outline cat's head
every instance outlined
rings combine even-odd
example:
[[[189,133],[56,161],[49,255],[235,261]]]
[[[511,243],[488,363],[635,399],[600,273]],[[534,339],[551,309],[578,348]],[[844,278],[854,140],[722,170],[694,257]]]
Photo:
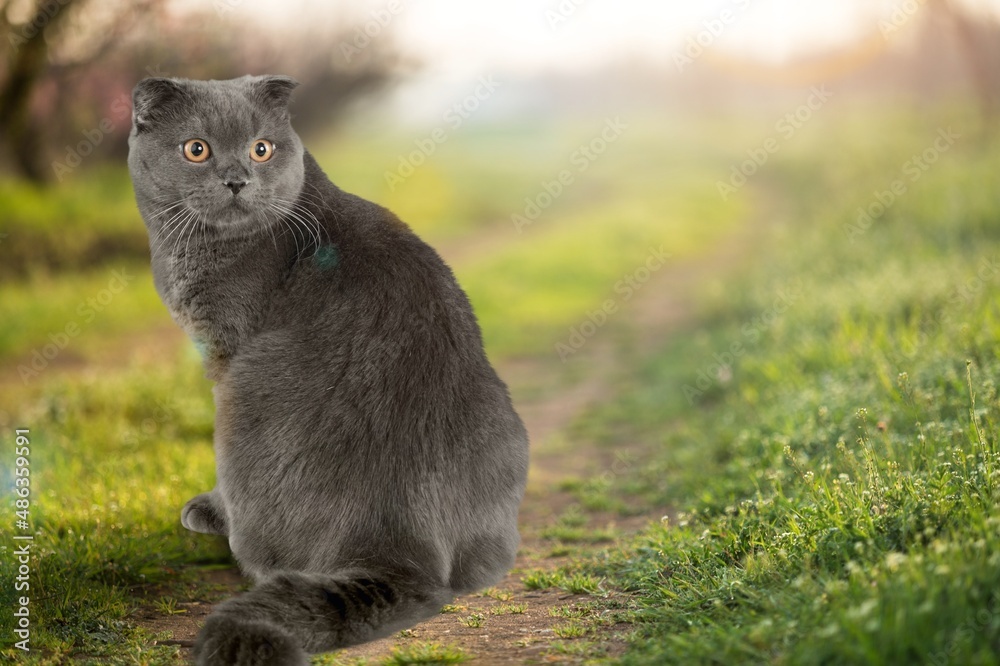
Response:
[[[228,234],[244,235],[265,228],[295,201],[304,183],[303,145],[290,125],[289,97],[297,82],[286,76],[249,76],[225,81],[200,81],[151,77],[138,83],[133,92],[133,123],[129,139],[129,167],[139,207],[151,231],[164,231],[194,221]]]

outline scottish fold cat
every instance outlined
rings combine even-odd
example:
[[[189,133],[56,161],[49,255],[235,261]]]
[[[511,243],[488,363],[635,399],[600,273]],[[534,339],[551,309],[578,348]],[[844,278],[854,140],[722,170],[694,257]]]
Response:
[[[280,75],[214,81],[149,78],[135,86],[128,161],[137,203],[148,230],[155,286],[170,313],[202,352],[208,377],[215,382],[217,483],[213,489],[193,498],[182,508],[181,521],[191,531],[227,535],[233,555],[256,586],[216,607],[194,645],[198,664],[307,664],[307,655],[381,638],[433,615],[455,596],[497,583],[512,565],[518,545],[517,515],[526,480],[529,441],[504,385],[488,362],[471,305],[443,260],[388,210],[340,190],[330,182],[293,130],[288,105],[295,81]]]

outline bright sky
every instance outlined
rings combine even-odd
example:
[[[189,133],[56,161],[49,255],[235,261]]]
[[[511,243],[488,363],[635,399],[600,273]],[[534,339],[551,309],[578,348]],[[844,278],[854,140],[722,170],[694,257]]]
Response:
[[[927,0],[702,0],[694,3],[675,0],[443,0],[212,0],[214,6],[228,6],[240,14],[254,16],[273,28],[300,27],[301,21],[329,22],[334,33],[340,23],[354,38],[369,39],[360,31],[367,27],[372,40],[394,39],[396,46],[422,64],[394,93],[392,108],[405,110],[405,117],[417,121],[436,118],[456,99],[467,95],[473,82],[483,76],[495,76],[501,81],[530,80],[532,74],[551,72],[586,72],[597,67],[633,62],[657,63],[673,69],[677,55],[682,54],[689,40],[698,39],[737,60],[748,56],[755,60],[776,62],[807,53],[848,47],[874,36],[878,42],[881,29],[890,24],[899,27],[891,36],[894,40],[919,23],[912,20],[916,12],[926,11]],[[996,13],[1000,0],[957,0]],[[343,59],[344,42],[322,45],[335,60]],[[179,4],[205,8],[205,0],[173,0]]]
[[[844,1],[798,3],[785,0],[712,0],[695,3],[636,0],[511,0],[494,4],[491,11],[482,11],[480,3],[461,3],[450,0],[425,0],[409,8],[409,15],[400,14],[400,31],[405,43],[440,59],[465,54],[469,68],[496,64],[512,68],[538,68],[541,63],[558,68],[583,68],[633,56],[660,61],[671,57],[686,38],[707,30],[716,46],[749,46],[766,56],[782,56],[795,45],[795,38],[785,38],[805,26],[826,42],[844,39],[857,15]]]
[[[688,38],[721,25],[720,34],[704,36],[714,47],[777,61],[807,51],[837,46],[879,31],[879,22],[895,19],[904,23],[925,0],[704,0],[696,3],[677,0],[505,0],[501,2],[454,0],[216,0],[236,5],[278,23],[300,20],[302,16],[328,15],[332,19],[362,24],[376,13],[389,18],[388,29],[394,32],[405,50],[421,58],[430,67],[456,75],[463,73],[552,69],[583,69],[636,56],[643,60],[669,63]],[[1000,0],[965,0],[966,4],[997,8]]]

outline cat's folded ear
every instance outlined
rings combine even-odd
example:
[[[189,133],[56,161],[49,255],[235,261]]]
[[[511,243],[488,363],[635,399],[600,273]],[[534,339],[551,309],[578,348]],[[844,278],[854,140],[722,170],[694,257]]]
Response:
[[[170,116],[177,105],[186,99],[187,95],[181,83],[172,79],[155,77],[142,80],[134,87],[132,95],[133,105],[133,125],[137,132],[141,132],[159,120]]]
[[[251,84],[261,101],[279,108],[287,106],[292,92],[300,83],[294,79],[283,75],[269,75],[255,78]]]

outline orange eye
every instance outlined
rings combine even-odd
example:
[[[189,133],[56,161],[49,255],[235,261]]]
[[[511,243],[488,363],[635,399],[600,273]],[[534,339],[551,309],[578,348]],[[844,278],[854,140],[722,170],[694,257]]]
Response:
[[[266,162],[273,156],[274,150],[274,144],[266,139],[257,139],[254,143],[251,149],[250,154],[251,158],[257,162]]]
[[[192,162],[198,163],[206,161],[210,155],[210,149],[208,143],[200,139],[190,139],[183,144],[183,151],[185,158]]]

